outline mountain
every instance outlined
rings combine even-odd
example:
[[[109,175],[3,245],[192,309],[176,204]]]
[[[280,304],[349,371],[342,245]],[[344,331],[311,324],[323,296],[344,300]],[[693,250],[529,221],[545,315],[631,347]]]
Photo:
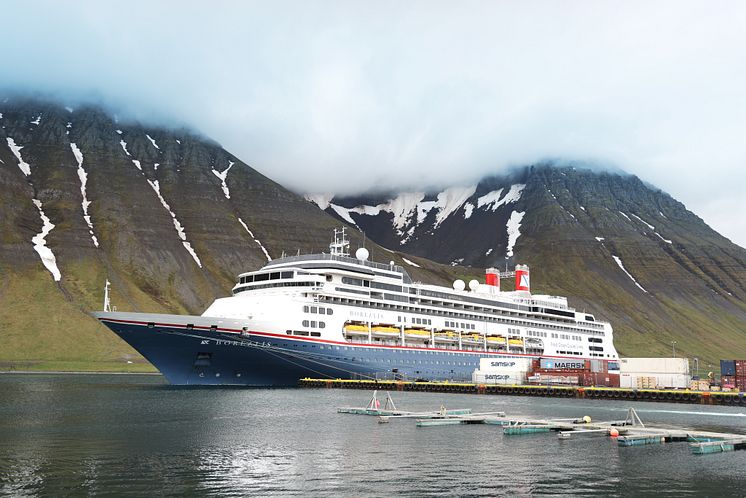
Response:
[[[439,192],[399,193],[351,198],[313,197],[327,212],[267,178],[217,144],[195,132],[124,121],[96,105],[71,108],[38,99],[0,98],[0,332],[0,369],[150,369],[141,357],[87,314],[102,307],[104,281],[112,281],[112,303],[121,310],[186,313],[199,313],[216,297],[228,295],[238,273],[255,269],[283,253],[327,251],[332,229],[344,222],[364,230],[373,260],[402,263],[418,281],[447,285],[455,278],[483,277],[483,267],[519,263],[530,264],[534,292],[569,296],[571,304],[612,322],[619,352],[628,356],[669,355],[675,340],[677,353],[703,358],[703,367],[719,358],[746,357],[746,251],[719,235],[672,197],[629,175],[541,165],[487,178],[473,186],[452,188]],[[363,232],[351,229],[352,247],[362,244]]]
[[[149,369],[141,357],[87,314],[102,307],[104,281],[112,282],[112,304],[122,310],[200,314],[214,298],[228,295],[238,273],[255,269],[285,251],[306,253],[327,250],[333,229],[341,223],[256,171],[212,141],[184,128],[175,130],[122,121],[97,106],[71,108],[38,99],[0,98],[0,276],[0,330],[0,369]],[[445,282],[454,278],[450,269],[425,261],[411,271],[416,279]],[[403,263],[402,257],[368,242],[373,259]],[[361,244],[361,233],[350,233],[353,245]]]
[[[746,357],[746,251],[711,229],[704,221],[669,195],[629,174],[546,164],[513,170],[509,175],[487,177],[475,185],[451,187],[438,192],[412,191],[344,197],[309,195],[305,197],[329,213],[358,227],[383,246],[428,258],[446,264],[501,268],[521,262],[531,267],[533,289],[538,292],[569,296],[576,307],[586,309],[613,323],[618,351],[627,355],[671,355],[673,348],[690,356],[704,358],[712,365],[717,358]]]

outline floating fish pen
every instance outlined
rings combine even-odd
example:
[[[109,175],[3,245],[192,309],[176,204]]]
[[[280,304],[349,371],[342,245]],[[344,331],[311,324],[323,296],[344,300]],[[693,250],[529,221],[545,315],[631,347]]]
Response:
[[[338,408],[338,413],[379,416],[379,422],[388,422],[390,418],[415,418],[417,428],[483,424],[502,426],[503,436],[535,435],[545,433],[556,432],[560,440],[567,440],[582,436],[600,436],[613,438],[619,447],[634,447],[681,442],[687,442],[693,455],[701,455],[735,451],[746,448],[746,435],[713,432],[683,428],[659,427],[651,427],[644,424],[633,408],[629,408],[624,420],[593,422],[589,416],[573,419],[544,419],[525,417],[509,417],[503,412],[472,413],[470,409],[447,410],[443,405],[438,410],[414,412],[397,410],[388,392],[383,409],[375,391],[367,406],[358,408]],[[393,414],[385,417],[386,412]]]

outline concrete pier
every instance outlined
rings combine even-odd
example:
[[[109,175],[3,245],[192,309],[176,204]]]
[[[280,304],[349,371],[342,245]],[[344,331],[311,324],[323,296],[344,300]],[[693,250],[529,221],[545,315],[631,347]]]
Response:
[[[636,389],[597,387],[552,386],[532,385],[492,385],[446,382],[420,382],[376,380],[314,379],[305,377],[299,381],[299,387],[312,388],[331,388],[400,391],[439,392],[440,393],[463,393],[493,395],[507,395],[621,400],[735,406],[746,406],[746,396],[742,393],[681,390]]]

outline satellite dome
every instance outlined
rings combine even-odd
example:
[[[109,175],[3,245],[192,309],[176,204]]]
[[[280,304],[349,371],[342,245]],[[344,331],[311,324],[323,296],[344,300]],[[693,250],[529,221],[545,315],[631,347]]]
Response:
[[[366,248],[362,247],[358,249],[357,250],[355,254],[355,255],[358,260],[363,261],[367,260],[369,256],[369,252]]]
[[[465,290],[465,285],[466,285],[464,281],[460,279],[458,279],[453,282],[453,286],[454,290],[461,291]]]
[[[471,279],[469,283],[469,289],[472,291],[477,291],[480,285],[479,281],[475,279]]]

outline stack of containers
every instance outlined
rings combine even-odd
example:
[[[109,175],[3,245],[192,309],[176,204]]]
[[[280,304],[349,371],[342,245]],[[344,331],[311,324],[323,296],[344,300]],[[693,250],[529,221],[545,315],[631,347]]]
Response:
[[[510,385],[515,384],[519,385],[525,383],[526,379],[526,375],[531,365],[531,360],[526,358],[482,358],[480,361],[480,368],[472,373],[472,382],[479,384],[506,384]]]
[[[735,360],[720,360],[721,372],[721,387],[731,389],[736,387],[736,364]]]
[[[746,391],[746,360],[735,360],[735,386],[741,391]]]

